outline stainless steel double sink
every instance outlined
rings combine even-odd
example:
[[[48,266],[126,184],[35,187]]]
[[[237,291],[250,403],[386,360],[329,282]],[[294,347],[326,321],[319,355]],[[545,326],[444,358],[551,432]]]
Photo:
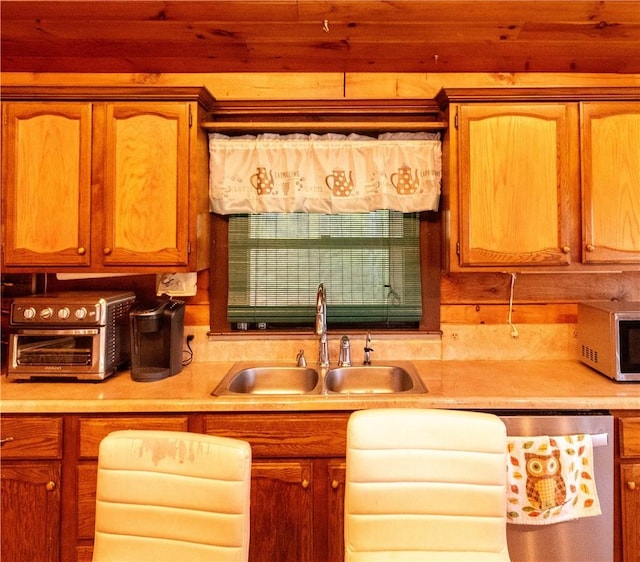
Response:
[[[419,394],[428,392],[412,363],[403,361],[386,364],[358,365],[343,367],[338,366],[323,368],[313,366],[299,367],[286,364],[251,362],[236,362],[211,394],[215,396],[250,395],[311,395],[336,394]]]

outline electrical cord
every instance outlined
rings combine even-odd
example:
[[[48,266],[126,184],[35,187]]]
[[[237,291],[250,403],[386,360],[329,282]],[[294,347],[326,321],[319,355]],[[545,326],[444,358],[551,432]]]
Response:
[[[183,355],[182,366],[187,366],[192,362],[193,358],[193,351],[191,347],[191,342],[196,337],[193,335],[188,335],[186,338],[186,345],[187,349],[183,349]]]
[[[508,323],[512,330],[511,334],[512,338],[518,338],[519,334],[517,328],[512,322],[513,301],[514,293],[514,289],[516,277],[516,273],[511,272],[511,278],[510,295],[509,304]]]

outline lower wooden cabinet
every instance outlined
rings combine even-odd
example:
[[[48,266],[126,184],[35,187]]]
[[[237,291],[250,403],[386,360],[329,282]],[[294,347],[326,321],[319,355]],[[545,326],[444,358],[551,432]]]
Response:
[[[55,562],[60,560],[61,497],[62,475],[61,471],[63,424],[61,417],[22,417],[3,416],[1,426],[0,505],[0,560],[8,562]]]
[[[620,474],[619,497],[621,529],[622,555],[623,562],[640,562],[640,412],[635,412],[635,416],[627,414],[619,417],[618,422],[619,455],[617,459]]]
[[[314,496],[313,461],[303,459],[297,460],[257,460],[252,463],[251,516],[250,560],[257,562],[271,562],[275,560],[287,560],[305,562],[313,562],[314,519],[313,514],[313,502]]]
[[[204,420],[204,433],[247,440],[252,446],[251,540],[249,556],[250,562],[338,562],[344,559],[343,545],[344,458],[346,453],[346,429],[349,413],[307,413],[251,414],[229,414],[207,415]]]
[[[343,508],[347,413],[233,414],[225,414],[134,416],[69,416],[69,423],[73,436],[75,457],[72,494],[75,508],[70,515],[74,520],[72,533],[65,535],[62,549],[64,561],[91,562],[93,541],[98,449],[100,441],[110,432],[121,429],[158,429],[199,432],[247,440],[252,446],[251,531],[250,562],[339,562],[343,560]]]
[[[51,562],[60,560],[60,512],[61,500],[60,495],[61,467],[60,463],[38,463],[18,464],[7,462],[2,465],[1,487],[2,533],[0,559],[8,562],[33,561]]]
[[[328,482],[331,484],[327,494],[327,504],[328,524],[327,528],[328,534],[328,551],[327,559],[331,562],[342,562],[344,559],[344,507],[346,468],[345,458],[329,460],[327,468]]]
[[[74,488],[72,492],[75,497],[75,510],[70,514],[75,520],[73,531],[74,541],[64,539],[62,548],[64,556],[62,560],[75,560],[79,562],[91,562],[95,522],[95,507],[98,451],[100,442],[105,436],[113,431],[129,429],[145,429],[183,431],[189,431],[189,416],[148,416],[120,416],[74,417],[68,421],[73,428],[74,444],[73,450],[77,455],[75,461]]]
[[[346,430],[349,412],[294,412],[288,413],[218,413],[116,415],[2,416],[1,481],[2,562],[63,561],[90,562],[92,556],[98,447],[102,438],[112,431],[131,428],[201,432],[247,440],[252,448],[251,536],[250,557],[251,562],[341,562],[344,557],[343,524],[345,478]],[[640,557],[640,412],[617,412],[617,500],[616,561],[621,562],[638,562]]]

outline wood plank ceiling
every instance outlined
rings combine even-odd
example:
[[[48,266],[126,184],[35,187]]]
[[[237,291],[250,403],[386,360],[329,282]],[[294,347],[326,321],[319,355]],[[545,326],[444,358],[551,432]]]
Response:
[[[1,6],[1,71],[54,72],[422,72],[581,72],[640,73],[640,1],[523,0],[437,0],[391,1],[347,0],[322,1],[308,0],[214,1],[202,0],[130,1],[41,1],[3,0]]]

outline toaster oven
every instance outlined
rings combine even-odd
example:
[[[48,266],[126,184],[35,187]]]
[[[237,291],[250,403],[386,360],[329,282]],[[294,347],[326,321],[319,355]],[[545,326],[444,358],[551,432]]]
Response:
[[[11,304],[9,324],[9,347],[8,378],[17,380],[52,379],[101,380],[115,373],[117,369],[127,365],[130,359],[129,311],[136,297],[132,292],[110,292],[72,291],[49,294],[33,295],[15,298]]]

